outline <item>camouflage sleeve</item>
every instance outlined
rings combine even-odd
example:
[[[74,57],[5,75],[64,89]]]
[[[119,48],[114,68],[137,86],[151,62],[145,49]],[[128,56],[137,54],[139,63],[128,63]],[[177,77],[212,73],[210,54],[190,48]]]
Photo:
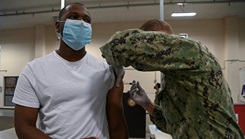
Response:
[[[163,71],[166,73],[167,71],[196,69],[200,64],[201,60],[197,58],[199,54],[197,49],[199,49],[198,42],[191,40],[175,35],[164,34],[159,32],[144,31],[137,29],[129,29],[122,31],[116,32],[107,42],[107,43],[100,48],[103,56],[110,65],[121,65],[126,67],[131,66],[138,70],[143,71]]]
[[[154,109],[154,111],[152,115],[150,115],[150,119],[152,122],[152,123],[156,125],[158,129],[166,133],[167,133],[166,124],[166,120],[162,115],[161,111],[157,109]]]
[[[152,123],[156,125],[158,129],[166,133],[167,133],[166,124],[166,120],[163,116],[160,105],[160,100],[158,99],[158,95],[156,95],[154,102],[154,110],[152,114],[151,116],[150,114],[150,119],[152,122]]]

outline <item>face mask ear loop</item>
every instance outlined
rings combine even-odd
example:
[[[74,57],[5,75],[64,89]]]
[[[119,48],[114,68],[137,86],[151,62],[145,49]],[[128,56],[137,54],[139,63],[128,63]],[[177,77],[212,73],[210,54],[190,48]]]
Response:
[[[57,33],[59,38],[63,39],[62,33],[63,31],[62,32],[60,31],[61,32]],[[57,20],[57,22],[61,23],[65,23],[65,21],[61,21]]]
[[[62,33],[58,33],[58,36],[61,40],[63,38],[61,34]]]

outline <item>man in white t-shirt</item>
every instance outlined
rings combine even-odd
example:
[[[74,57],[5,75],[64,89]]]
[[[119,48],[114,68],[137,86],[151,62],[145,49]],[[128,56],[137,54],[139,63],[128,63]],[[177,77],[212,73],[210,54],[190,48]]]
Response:
[[[107,139],[108,128],[110,139],[124,139],[128,138],[127,128],[123,113],[122,99],[123,85],[121,79],[119,88],[115,86],[115,78],[122,79],[124,70],[113,70],[113,67],[99,60],[87,53],[84,46],[89,43],[92,35],[91,18],[89,13],[84,5],[78,3],[74,3],[68,5],[60,11],[58,20],[55,25],[57,33],[60,33],[61,37],[59,49],[44,57],[33,60],[26,65],[19,77],[13,100],[15,104],[15,128],[18,137],[24,139],[90,139]],[[39,115],[40,123],[36,128],[36,122]]]

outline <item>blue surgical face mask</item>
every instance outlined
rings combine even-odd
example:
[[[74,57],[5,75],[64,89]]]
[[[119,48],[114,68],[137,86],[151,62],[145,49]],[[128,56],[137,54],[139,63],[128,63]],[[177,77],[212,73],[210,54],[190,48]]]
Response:
[[[65,22],[63,32],[63,36],[61,36],[63,41],[70,47],[75,50],[79,50],[83,48],[85,45],[90,43],[91,42],[92,30],[91,24],[87,23],[82,20],[75,20],[67,19]]]

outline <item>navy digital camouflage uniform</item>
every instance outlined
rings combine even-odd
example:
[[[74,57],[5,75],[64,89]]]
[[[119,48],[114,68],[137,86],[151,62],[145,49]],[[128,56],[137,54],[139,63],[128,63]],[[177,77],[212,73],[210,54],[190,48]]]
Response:
[[[120,65],[126,67],[131,66],[137,70],[142,71],[160,71],[165,74],[165,88],[156,95],[154,112],[151,118],[152,122],[163,132],[171,134],[174,139],[243,139],[244,137],[242,132],[236,120],[230,90],[228,85],[223,76],[221,68],[216,59],[209,51],[206,47],[199,42],[178,36],[179,35],[171,35],[158,32],[143,31],[138,29],[128,29],[128,30],[116,32],[108,41],[105,45],[100,48],[103,56],[110,65]]]

